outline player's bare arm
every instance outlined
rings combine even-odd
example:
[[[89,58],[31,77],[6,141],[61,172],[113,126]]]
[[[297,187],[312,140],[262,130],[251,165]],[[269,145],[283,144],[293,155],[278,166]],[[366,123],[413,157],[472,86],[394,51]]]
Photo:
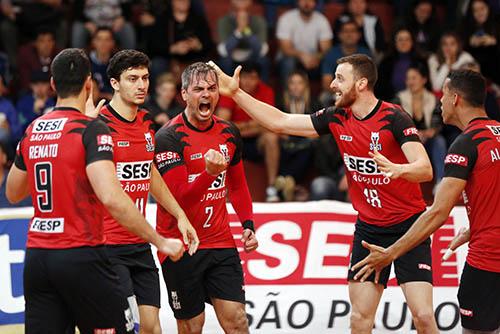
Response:
[[[380,170],[392,179],[402,178],[412,182],[424,182],[432,180],[433,175],[432,166],[424,147],[420,142],[406,142],[401,147],[404,154],[409,163],[405,164],[397,164],[392,162],[386,157],[376,150],[373,153],[369,151],[369,155],[375,160]]]
[[[442,226],[466,185],[466,181],[464,180],[452,177],[444,177],[437,191],[434,202],[430,209],[420,216],[418,220],[413,225],[398,241],[386,249],[363,241],[363,246],[370,251],[370,255],[352,267],[353,271],[360,269],[354,278],[363,281],[369,277],[374,270],[376,273],[376,281],[377,283],[381,270],[390,263],[421,243],[433,233]]]
[[[107,209],[112,216],[123,226],[133,233],[156,246],[158,250],[170,256],[173,261],[179,260],[184,251],[184,247],[181,241],[176,239],[166,239],[160,236],[147,222],[144,217],[136,207],[130,198],[123,190],[116,176],[115,167],[112,161],[106,160],[100,160],[87,165],[86,172],[92,187],[97,196]]]
[[[13,204],[18,203],[29,195],[30,191],[27,172],[17,168],[14,163],[11,168],[7,178],[6,191],[6,196],[9,202]]]
[[[151,176],[151,193],[159,205],[160,205],[172,215],[176,218],[178,228],[182,235],[184,243],[188,246],[188,251],[190,255],[195,253],[199,244],[199,240],[196,232],[194,228],[191,224],[184,211],[173,196],[168,187],[163,180],[159,172],[155,166],[153,166]]]
[[[294,135],[306,137],[319,137],[313,125],[309,115],[287,114],[272,106],[258,100],[242,90],[239,86],[239,75],[241,70],[241,66],[237,67],[232,77],[228,76],[216,65],[212,62],[208,62],[217,72],[219,83],[219,90],[220,94],[230,97],[247,113],[262,126],[275,133]]]

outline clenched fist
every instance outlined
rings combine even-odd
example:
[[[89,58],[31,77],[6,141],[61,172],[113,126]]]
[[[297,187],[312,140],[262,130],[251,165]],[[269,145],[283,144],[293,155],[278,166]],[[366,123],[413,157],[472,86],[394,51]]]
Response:
[[[184,246],[182,241],[178,239],[170,238],[162,238],[161,242],[157,245],[158,250],[163,253],[169,256],[171,260],[175,262],[181,258],[184,252]]]
[[[220,174],[222,172],[227,168],[227,163],[223,155],[219,152],[213,149],[209,149],[204,155],[206,170],[209,175],[216,176]]]

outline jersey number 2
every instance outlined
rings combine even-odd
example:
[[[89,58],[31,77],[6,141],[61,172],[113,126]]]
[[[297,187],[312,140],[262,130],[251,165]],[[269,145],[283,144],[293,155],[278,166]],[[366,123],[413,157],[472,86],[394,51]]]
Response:
[[[36,197],[36,203],[38,207],[41,212],[50,212],[53,210],[52,195],[52,166],[50,162],[41,162],[34,165],[35,181],[35,185],[37,194]]]
[[[207,214],[207,218],[204,224],[203,223],[203,228],[207,228],[211,226],[210,220],[211,220],[213,213],[213,206],[209,206],[205,207],[205,213]]]

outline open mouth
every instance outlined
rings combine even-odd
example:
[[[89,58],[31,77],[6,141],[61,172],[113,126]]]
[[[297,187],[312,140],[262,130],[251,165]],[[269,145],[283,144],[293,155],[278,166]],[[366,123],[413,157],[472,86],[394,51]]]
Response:
[[[199,110],[200,110],[202,114],[206,114],[210,113],[211,108],[211,104],[208,102],[204,103],[200,103],[199,106]]]

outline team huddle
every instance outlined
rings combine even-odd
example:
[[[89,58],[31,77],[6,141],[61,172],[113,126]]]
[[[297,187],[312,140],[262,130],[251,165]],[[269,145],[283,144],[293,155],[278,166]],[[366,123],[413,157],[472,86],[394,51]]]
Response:
[[[179,333],[202,333],[205,317],[205,303],[211,303],[225,333],[249,333],[245,306],[244,275],[236,245],[230,230],[226,199],[230,200],[242,225],[242,241],[245,252],[255,251],[258,245],[253,223],[252,202],[245,177],[242,159],[242,140],[237,126],[214,115],[220,94],[231,98],[262,126],[276,133],[308,137],[332,134],[343,156],[351,201],[358,214],[353,241],[350,270],[348,275],[352,333],[372,333],[378,304],[388,281],[392,263],[418,333],[438,333],[432,302],[432,267],[430,235],[444,223],[461,194],[469,214],[470,228],[457,236],[450,246],[453,250],[469,241],[469,250],[458,293],[463,333],[500,333],[500,223],[497,212],[500,202],[500,123],[487,118],[484,110],[485,80],[480,74],[467,70],[452,72],[445,82],[441,99],[443,120],[463,131],[451,147],[445,161],[445,176],[438,187],[434,204],[426,210],[419,184],[433,178],[432,166],[412,120],[400,106],[377,99],[372,91],[378,76],[375,64],[369,57],[357,54],[339,59],[331,89],[335,96],[335,105],[310,115],[288,114],[254,98],[239,88],[239,66],[231,78],[212,63],[193,63],[182,72],[182,98],[186,104],[184,111],[155,133],[149,113],[141,108],[149,88],[149,58],[136,50],[120,50],[110,61],[107,72],[114,93],[110,103],[93,106],[89,59],[80,49],[66,49],[58,54],[51,65],[51,84],[58,96],[55,110],[38,118],[28,127],[18,146],[15,162],[7,179],[7,197],[13,203],[32,195],[35,214],[29,226],[24,276],[26,333],[75,333],[75,325],[81,333],[160,333],[160,279],[149,244],[156,246],[168,294],[168,301],[176,319]],[[149,193],[157,202],[156,232],[144,219]]]

